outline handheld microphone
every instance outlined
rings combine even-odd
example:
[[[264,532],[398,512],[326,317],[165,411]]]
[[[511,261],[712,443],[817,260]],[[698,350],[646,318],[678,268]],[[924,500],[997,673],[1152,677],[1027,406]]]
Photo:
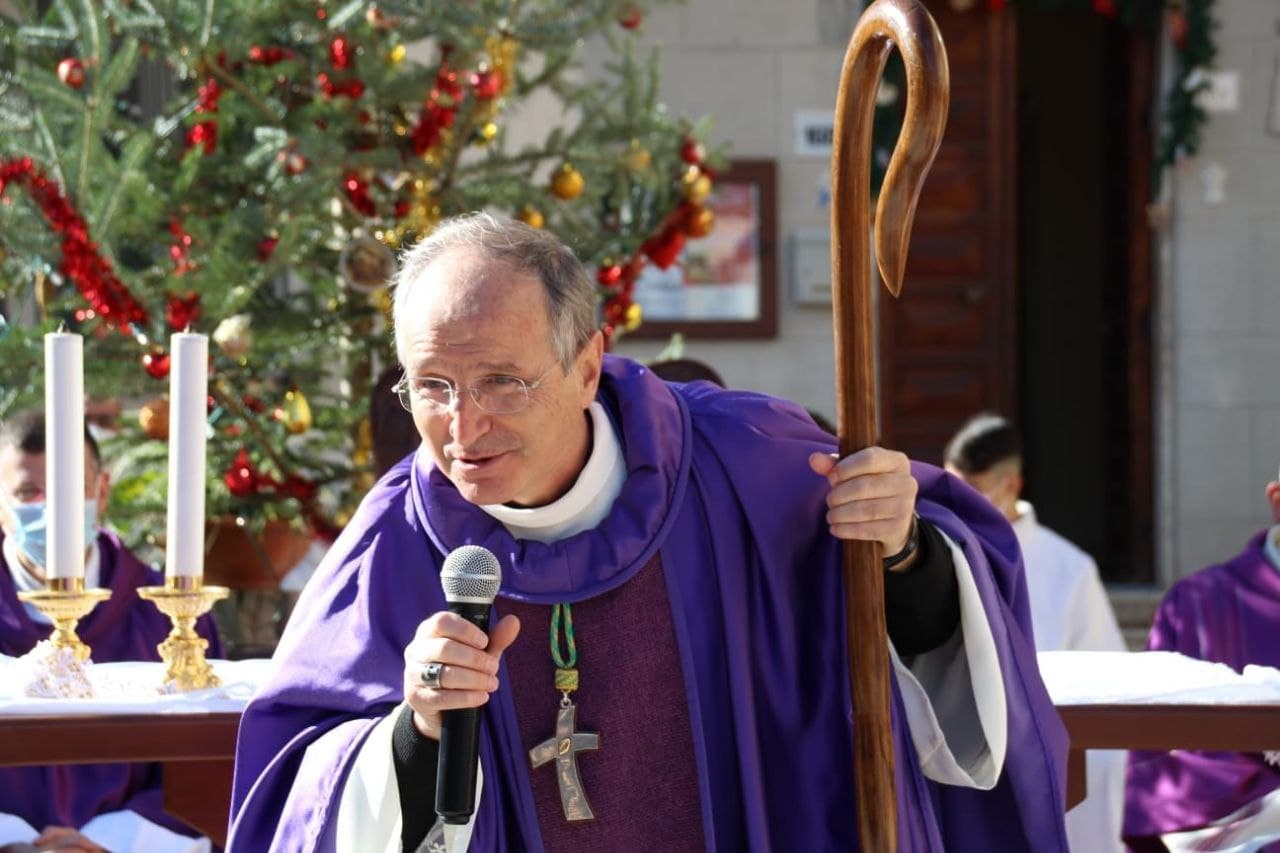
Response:
[[[478,738],[481,708],[442,711],[437,771],[435,811],[446,824],[466,824],[474,811],[478,761]],[[461,616],[484,632],[488,633],[490,609],[500,586],[501,568],[494,554],[482,546],[466,545],[451,552],[446,558],[441,571],[441,582],[450,611]]]

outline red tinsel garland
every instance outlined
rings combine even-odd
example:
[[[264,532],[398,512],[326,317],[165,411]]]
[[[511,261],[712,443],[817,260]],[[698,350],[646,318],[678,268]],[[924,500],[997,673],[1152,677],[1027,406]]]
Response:
[[[88,226],[54,181],[50,180],[28,157],[10,160],[0,160],[0,195],[10,182],[24,186],[42,211],[54,232],[60,235],[62,254],[59,271],[72,281],[99,317],[125,334],[134,335],[133,325],[145,325],[148,321],[148,313],[116,276],[109,261],[98,254],[97,245],[89,239]]]

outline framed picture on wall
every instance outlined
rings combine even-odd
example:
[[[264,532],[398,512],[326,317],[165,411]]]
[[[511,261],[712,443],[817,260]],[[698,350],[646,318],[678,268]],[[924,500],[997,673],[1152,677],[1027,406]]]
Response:
[[[637,279],[634,298],[643,310],[643,323],[627,336],[638,338],[663,338],[677,332],[691,338],[769,338],[777,335],[777,284],[776,163],[771,160],[733,160],[727,169],[718,174],[706,203],[715,214],[715,224],[708,236],[688,240],[674,265],[664,270],[649,263]]]

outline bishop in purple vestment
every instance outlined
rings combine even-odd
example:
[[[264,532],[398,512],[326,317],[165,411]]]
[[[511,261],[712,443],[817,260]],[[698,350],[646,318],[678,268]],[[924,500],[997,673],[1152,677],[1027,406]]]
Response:
[[[1255,535],[1241,553],[1224,563],[1205,568],[1172,585],[1158,606],[1146,648],[1177,652],[1199,659],[1223,663],[1240,672],[1249,664],[1280,667],[1280,483],[1271,482],[1266,489],[1276,526]],[[1125,838],[1133,850],[1166,850],[1160,836],[1226,823],[1233,824],[1233,835],[1250,837],[1247,812],[1280,786],[1280,765],[1276,754],[1205,752],[1181,750],[1168,752],[1131,752],[1126,784]],[[1273,834],[1246,848],[1280,852],[1280,840]]]
[[[799,407],[761,395],[720,390],[707,383],[667,384],[633,361],[603,356],[591,280],[571,253],[547,233],[481,214],[446,222],[406,257],[396,292],[396,344],[407,375],[399,387],[424,443],[376,484],[305,590],[277,652],[277,668],[242,717],[229,849],[248,851],[415,849],[433,818],[434,765],[441,710],[483,706],[479,751],[483,780],[469,835],[469,850],[829,850],[857,848],[850,704],[838,538],[880,540],[886,554],[886,608],[899,676],[892,695],[902,850],[1063,850],[1064,733],[1038,677],[1017,544],[1006,521],[957,478],[876,447],[835,462],[832,442]],[[447,613],[438,575],[445,556],[466,543],[488,548],[503,566],[502,584],[489,636]],[[562,700],[556,668],[576,671],[574,730],[599,736],[576,762],[592,819],[564,805],[565,774],[537,761],[537,747],[553,733]],[[560,609],[573,611],[570,649]]]
[[[20,589],[39,589],[45,544],[44,491],[44,421],[37,412],[10,416],[0,427],[0,557],[0,654],[19,658],[51,634],[51,625],[17,597]],[[169,619],[135,593],[138,587],[163,584],[162,576],[139,561],[113,532],[97,527],[96,518],[106,501],[109,484],[93,439],[86,434],[88,492],[86,504],[87,583],[111,590],[111,597],[78,622],[78,636],[90,647],[93,662],[160,661],[157,646],[171,630]],[[159,764],[86,764],[42,767],[0,768],[0,813],[17,816],[40,832],[50,825],[77,829],[96,816],[127,809],[162,827],[190,834],[190,830],[168,816],[162,808]],[[197,622],[197,632],[209,642],[209,657],[222,657],[222,647],[213,623],[206,615]]]

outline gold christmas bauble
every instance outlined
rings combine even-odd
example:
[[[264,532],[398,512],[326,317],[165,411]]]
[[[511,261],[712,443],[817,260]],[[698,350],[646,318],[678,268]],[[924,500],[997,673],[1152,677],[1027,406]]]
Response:
[[[311,428],[313,422],[311,409],[307,400],[300,390],[294,388],[285,393],[281,406],[275,410],[274,415],[285,427],[290,434],[299,434],[305,432]]]
[[[139,425],[148,437],[157,440],[163,441],[168,439],[169,431],[169,403],[166,397],[157,397],[140,407],[138,417]]]
[[[581,173],[570,164],[566,162],[557,169],[551,180],[550,188],[552,193],[561,200],[572,200],[581,195],[585,186],[585,180]]]
[[[542,213],[537,209],[529,205],[525,205],[519,211],[517,215],[517,219],[534,228],[542,228],[545,223],[545,219]]]
[[[684,224],[684,232],[690,237],[696,238],[705,237],[713,229],[715,218],[714,213],[711,209],[698,205],[686,218]]]
[[[401,65],[406,57],[407,53],[407,47],[403,44],[397,44],[390,49],[387,54],[387,62],[393,67],[397,67]]]
[[[650,166],[652,158],[649,150],[642,146],[638,140],[632,139],[629,145],[625,160],[626,165],[628,169],[634,172],[642,172]]]
[[[682,194],[686,200],[696,203],[700,203],[705,200],[712,190],[712,180],[696,166],[690,166],[682,178]]]
[[[626,310],[624,321],[624,329],[629,332],[633,331],[641,325],[643,318],[643,313],[641,305],[637,303],[632,303]]]

